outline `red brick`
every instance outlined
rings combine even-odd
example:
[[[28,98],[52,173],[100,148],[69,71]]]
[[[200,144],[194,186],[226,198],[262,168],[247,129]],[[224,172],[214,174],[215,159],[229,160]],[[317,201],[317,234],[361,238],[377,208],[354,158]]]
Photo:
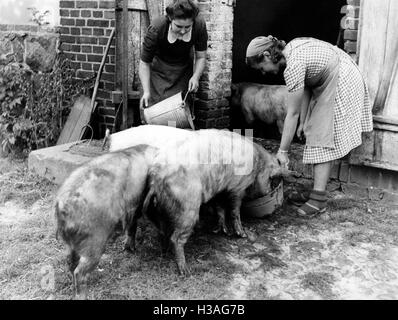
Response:
[[[357,42],[355,41],[345,41],[344,46],[344,50],[349,53],[353,53],[357,52]]]
[[[93,34],[96,36],[103,36],[104,34],[104,29],[100,28],[93,28]]]
[[[113,91],[115,89],[115,85],[114,82],[105,82],[105,89],[109,91]]]
[[[60,1],[60,8],[75,8],[75,1]]]
[[[95,9],[98,8],[98,2],[96,1],[76,1],[76,8],[91,8]]]
[[[101,62],[102,58],[102,56],[101,55],[97,55],[89,54],[91,55],[87,55],[87,61],[92,62]]]
[[[89,10],[81,10],[81,17],[87,18],[91,17],[91,11]]]
[[[81,68],[81,63],[79,62],[72,61],[71,64],[72,69],[77,70]]]
[[[348,30],[344,30],[344,39],[347,40],[351,40],[356,41],[358,37],[358,31],[356,30],[352,30],[346,29]]]
[[[100,63],[92,63],[92,67],[93,71],[98,71],[100,66]]]
[[[111,9],[115,8],[115,2],[113,1],[100,1],[99,4],[99,8],[104,9]]]
[[[361,0],[347,0],[347,4],[349,5],[360,6],[360,4]]]
[[[63,17],[69,17],[70,15],[70,14],[69,10],[64,9],[60,9],[59,12],[60,16]]]
[[[103,72],[101,78],[103,80],[109,81],[110,82],[114,82],[115,80],[115,74],[113,73],[109,73]]]
[[[93,11],[93,17],[96,18],[103,18],[103,12],[101,11]]]
[[[81,33],[81,32],[80,28],[71,28],[71,34],[74,35],[80,35]]]
[[[83,54],[76,54],[76,60],[82,62],[86,62],[87,60],[87,55]]]
[[[115,17],[115,12],[113,11],[104,11],[104,18],[106,19],[113,20],[117,17]]]
[[[79,17],[80,11],[78,10],[70,10],[70,16],[73,17]]]
[[[92,49],[94,54],[103,54],[104,52],[104,48],[101,46],[93,46]]]
[[[75,24],[75,19],[63,18],[61,18],[60,21],[60,25],[65,26],[74,26]]]
[[[85,70],[86,71],[92,71],[93,69],[93,65],[90,63],[82,63],[81,65],[81,69]]]
[[[105,71],[110,73],[114,73],[116,68],[115,69],[115,65],[112,65],[108,64],[106,65],[105,66]]]
[[[71,45],[66,43],[61,43],[61,45],[60,49],[63,51],[71,51]]]
[[[77,72],[77,77],[83,79],[88,78],[92,78],[94,74],[93,72],[90,72],[79,70]]]
[[[110,93],[103,90],[98,90],[97,97],[100,98],[106,99],[110,99],[111,97]]]
[[[75,43],[76,39],[76,37],[67,35],[61,35],[60,37],[60,41],[63,43]]]
[[[87,22],[87,26],[93,26],[97,27],[108,28],[109,26],[109,21],[107,20],[96,20],[88,19]]]
[[[69,51],[77,52],[81,52],[81,46],[79,45],[71,45],[71,50]]]
[[[60,27],[60,33],[63,34],[70,34],[70,28],[68,27],[62,27],[64,26]]]
[[[85,53],[92,53],[92,46],[84,45],[81,46],[81,51]]]
[[[82,28],[82,35],[85,35],[89,36],[93,35],[93,31],[92,28]]]
[[[76,19],[76,21],[75,25],[78,26],[86,26],[86,21],[83,19]]]
[[[95,37],[79,37],[75,39],[77,43],[86,44],[97,44],[97,38]]]

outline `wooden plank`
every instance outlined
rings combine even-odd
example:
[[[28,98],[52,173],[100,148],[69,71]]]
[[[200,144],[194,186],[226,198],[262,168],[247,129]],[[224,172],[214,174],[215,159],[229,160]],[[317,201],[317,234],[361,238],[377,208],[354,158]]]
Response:
[[[149,21],[152,22],[155,18],[160,16],[163,15],[163,1],[155,0],[146,0],[148,13],[149,15]]]
[[[137,88],[136,83],[138,80],[138,66],[140,57],[141,39],[140,37],[141,33],[141,22],[140,24],[141,17],[141,13],[138,11],[133,11],[129,16],[129,64],[129,88],[136,90]]]
[[[86,96],[82,95],[77,98],[74,104],[59,138],[58,137],[57,145],[80,140],[83,127],[89,123],[92,112],[90,105],[91,105],[91,99]]]
[[[362,1],[361,10],[361,17],[360,46],[359,66],[368,84],[371,101],[372,105],[374,103],[381,79],[385,59],[386,33],[388,21],[384,18],[388,16],[388,8],[389,0],[380,0],[376,1]]]
[[[146,0],[128,0],[128,10],[136,10],[147,11],[147,7]],[[123,6],[123,1],[121,0],[117,0],[116,3],[116,10],[122,10]]]
[[[122,62],[122,71],[123,75],[122,80],[123,102],[122,117],[122,127],[121,125],[122,130],[127,128],[127,124],[128,102],[128,90],[129,86],[128,79],[128,71],[129,63],[128,54],[129,22],[128,24],[129,19],[128,6],[127,0],[123,1],[122,25],[122,58],[121,56]]]

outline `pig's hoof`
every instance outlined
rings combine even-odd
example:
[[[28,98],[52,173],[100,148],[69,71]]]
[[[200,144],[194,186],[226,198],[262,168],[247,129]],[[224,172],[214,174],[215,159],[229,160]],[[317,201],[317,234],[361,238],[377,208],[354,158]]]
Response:
[[[189,277],[191,273],[189,269],[185,264],[184,266],[180,266],[178,267],[179,273],[181,276],[185,277]]]
[[[126,242],[124,245],[124,250],[130,253],[132,253],[136,251],[136,249],[135,244],[129,243],[131,242]]]

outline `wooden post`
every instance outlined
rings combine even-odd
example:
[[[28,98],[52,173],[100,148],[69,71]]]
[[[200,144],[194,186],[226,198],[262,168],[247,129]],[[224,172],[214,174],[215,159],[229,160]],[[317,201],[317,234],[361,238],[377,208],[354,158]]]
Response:
[[[163,11],[163,1],[157,0],[146,0],[147,4],[147,7],[149,18],[150,23],[152,23],[153,19],[163,14],[162,9]]]
[[[123,0],[122,27],[122,54],[121,58],[122,62],[122,96],[123,100],[122,125],[122,130],[127,129],[128,102],[128,62],[129,64],[128,57],[128,27],[129,23],[128,18],[128,0]]]

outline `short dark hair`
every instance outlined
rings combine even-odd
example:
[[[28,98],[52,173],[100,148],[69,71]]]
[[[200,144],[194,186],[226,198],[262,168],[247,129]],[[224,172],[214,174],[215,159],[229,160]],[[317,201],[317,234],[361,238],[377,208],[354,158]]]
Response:
[[[268,49],[264,50],[270,52],[270,58],[273,63],[276,63],[280,61],[283,56],[282,52],[284,49],[286,45],[285,41],[281,40],[274,39],[272,44]],[[264,59],[264,57],[263,53],[258,54],[258,55],[250,57],[246,57],[246,64],[251,67],[255,64],[261,63]]]
[[[171,4],[167,6],[166,11],[167,15],[171,20],[178,19],[195,19],[197,16],[199,12],[199,8],[193,0],[174,0]]]

